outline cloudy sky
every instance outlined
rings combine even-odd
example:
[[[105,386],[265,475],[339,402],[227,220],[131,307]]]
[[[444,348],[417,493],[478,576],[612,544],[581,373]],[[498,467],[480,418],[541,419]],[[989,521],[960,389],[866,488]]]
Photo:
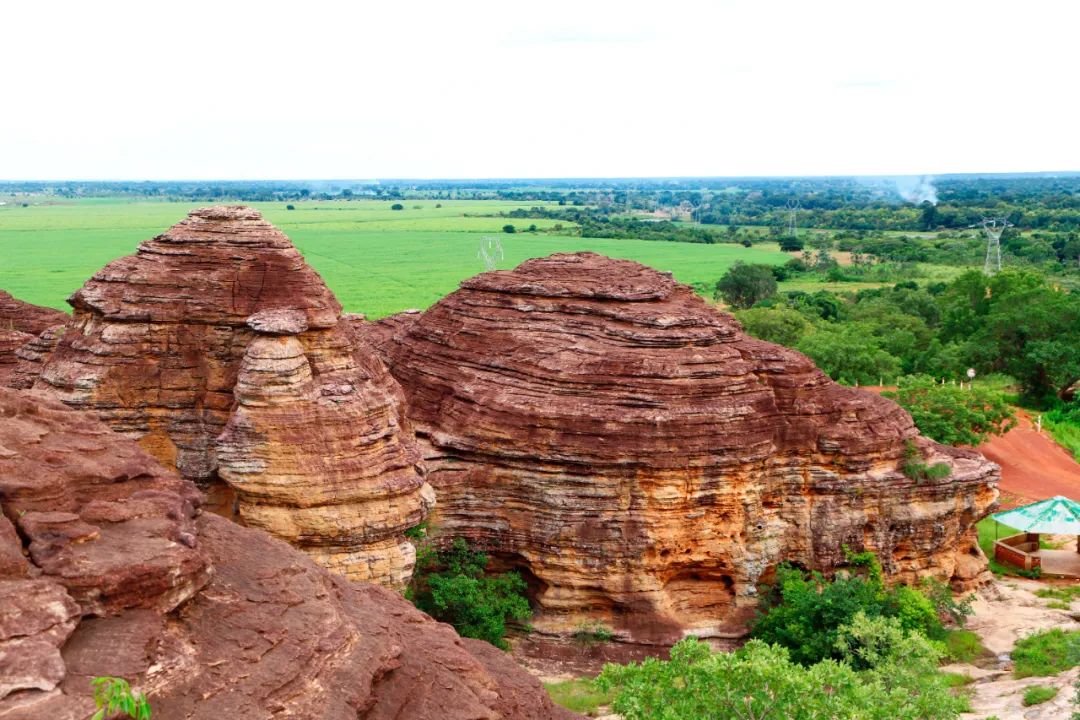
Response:
[[[1080,170],[1080,55],[1076,49],[1080,4],[1074,0],[785,2],[547,0],[352,2],[120,2],[17,2],[0,8],[0,179],[45,179],[521,177],[849,174]]]

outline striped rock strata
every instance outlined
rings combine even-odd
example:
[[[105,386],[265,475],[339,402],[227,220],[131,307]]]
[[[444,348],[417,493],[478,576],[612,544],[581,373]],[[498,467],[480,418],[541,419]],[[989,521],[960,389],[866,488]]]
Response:
[[[163,234],[141,244],[136,254],[110,262],[69,299],[75,312],[35,384],[75,408],[94,411],[111,426],[190,479],[200,482],[226,514],[235,509],[243,521],[294,542],[323,564],[354,578],[399,585],[410,575],[415,552],[402,533],[424,518],[433,500],[417,466],[418,456],[411,430],[400,413],[400,391],[377,357],[352,345],[336,299],[287,238],[252,209],[232,206],[199,209]],[[222,479],[228,482],[232,492],[223,492]]]
[[[334,575],[282,541],[199,510],[196,486],[162,467],[135,443],[113,432],[89,413],[76,412],[37,393],[0,388],[0,716],[6,720],[85,720],[95,711],[90,682],[96,676],[122,676],[148,696],[155,720],[307,718],[325,720],[481,720],[568,720],[576,716],[555,706],[538,681],[516,667],[505,653],[481,641],[460,639],[450,626],[434,622],[394,591]]]
[[[735,630],[755,603],[756,588],[785,560],[829,572],[844,564],[844,547],[875,550],[892,578],[909,581],[928,574],[967,585],[984,577],[986,562],[977,545],[974,524],[996,502],[998,467],[972,452],[938,446],[919,436],[908,414],[889,400],[834,383],[800,353],[747,337],[733,318],[711,308],[689,288],[640,264],[584,253],[526,261],[515,270],[481,274],[419,316],[396,319],[354,334],[379,344],[404,389],[439,502],[432,520],[442,537],[467,536],[505,565],[520,568],[531,584],[541,615],[534,624],[542,630],[567,631],[589,618],[612,624],[625,638],[668,642],[688,630],[700,635]],[[930,462],[947,462],[953,470],[945,480],[915,482],[897,470],[907,442],[914,443]]]

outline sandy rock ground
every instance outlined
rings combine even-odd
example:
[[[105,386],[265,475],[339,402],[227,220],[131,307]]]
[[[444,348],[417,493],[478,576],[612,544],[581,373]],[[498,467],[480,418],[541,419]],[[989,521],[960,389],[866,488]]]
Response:
[[[988,650],[996,656],[981,667],[958,664],[945,667],[947,671],[965,673],[977,679],[971,684],[973,712],[961,716],[966,720],[979,720],[995,716],[1000,720],[1068,720],[1073,709],[1074,686],[1078,678],[1078,668],[1050,677],[1014,678],[1011,671],[1012,665],[1008,654],[1019,639],[1038,631],[1058,627],[1067,630],[1079,630],[1077,602],[1070,611],[1048,608],[1048,600],[1034,595],[1035,591],[1048,585],[1042,582],[1010,578],[998,580],[979,592],[973,605],[974,615],[968,620],[967,627],[977,633]],[[1023,692],[1032,685],[1049,685],[1059,688],[1058,694],[1052,701],[1025,708],[1022,703]]]

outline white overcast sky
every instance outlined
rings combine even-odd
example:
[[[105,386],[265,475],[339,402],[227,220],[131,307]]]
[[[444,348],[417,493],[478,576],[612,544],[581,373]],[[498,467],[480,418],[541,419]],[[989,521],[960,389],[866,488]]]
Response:
[[[0,179],[414,178],[851,174],[1080,170],[1080,1],[992,1],[724,2],[549,0],[363,2],[97,1],[15,2],[0,4]]]

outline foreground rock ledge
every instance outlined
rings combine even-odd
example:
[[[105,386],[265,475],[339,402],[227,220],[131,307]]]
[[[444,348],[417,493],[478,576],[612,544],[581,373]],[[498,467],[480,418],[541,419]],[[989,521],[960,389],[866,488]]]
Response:
[[[94,411],[114,429],[137,441],[159,460],[210,492],[216,510],[290,541],[324,565],[350,577],[402,588],[411,573],[416,553],[403,532],[423,520],[435,500],[422,475],[412,431],[403,415],[401,391],[372,351],[353,347],[336,298],[287,238],[250,207],[222,206],[197,210],[161,235],[141,243],[136,254],[110,262],[69,299],[75,313],[63,332],[39,337],[34,350],[27,345],[7,384],[27,387],[32,373],[41,372],[34,385],[78,409]]]
[[[542,630],[569,632],[586,619],[608,622],[627,638],[665,643],[687,632],[703,635],[737,632],[756,601],[755,590],[785,560],[828,572],[844,563],[844,548],[874,550],[893,579],[911,581],[928,575],[968,586],[987,576],[974,525],[995,503],[998,468],[976,453],[943,447],[918,436],[909,414],[887,399],[834,383],[800,353],[747,337],[733,318],[716,310],[668,275],[635,263],[582,252],[529,260],[514,270],[482,273],[422,314],[400,315],[378,323],[350,322],[357,340],[379,347],[405,391],[439,503],[432,521],[444,537],[466,536],[492,553],[503,566],[517,568],[527,577],[542,615],[533,623]],[[930,462],[948,462],[953,472],[944,480],[915,482],[897,471],[906,442],[914,442]]]
[[[459,638],[452,629],[419,612],[395,592],[333,575],[282,541],[199,510],[195,486],[164,469],[146,453],[93,418],[34,393],[0,389],[0,716],[6,720],[83,720],[94,711],[89,682],[95,675],[123,676],[149,695],[155,720],[195,720],[293,718],[339,720],[408,718],[418,720],[566,719],[576,716],[553,705],[543,688],[500,651],[483,642]]]

